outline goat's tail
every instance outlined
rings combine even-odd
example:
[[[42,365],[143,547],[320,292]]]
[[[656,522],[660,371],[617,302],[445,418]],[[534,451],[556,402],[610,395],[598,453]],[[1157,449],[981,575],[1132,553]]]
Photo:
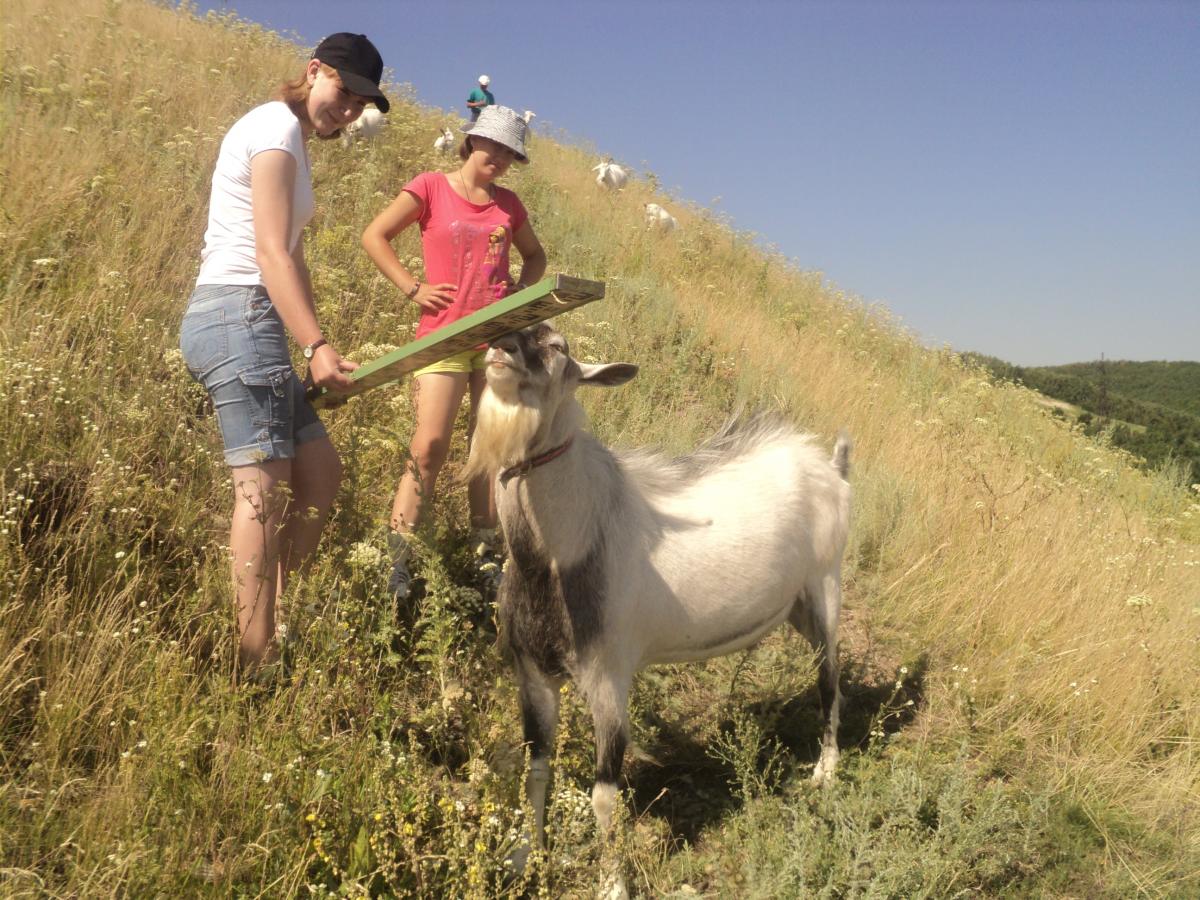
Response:
[[[832,464],[837,470],[843,479],[848,481],[850,466],[850,454],[852,447],[852,442],[847,432],[843,429],[839,433],[835,446],[832,460]]]

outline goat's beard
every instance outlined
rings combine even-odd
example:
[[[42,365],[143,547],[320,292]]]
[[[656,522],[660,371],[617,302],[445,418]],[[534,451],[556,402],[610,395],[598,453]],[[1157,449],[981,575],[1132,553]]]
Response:
[[[525,458],[541,425],[541,412],[539,408],[499,399],[489,387],[484,391],[480,401],[467,464],[461,475],[466,480],[481,474],[493,475],[502,469],[516,464]]]

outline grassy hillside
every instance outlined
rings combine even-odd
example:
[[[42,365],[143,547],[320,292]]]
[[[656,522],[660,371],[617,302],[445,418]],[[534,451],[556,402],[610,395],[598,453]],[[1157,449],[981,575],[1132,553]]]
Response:
[[[212,415],[178,359],[177,328],[197,266],[212,166],[223,131],[303,61],[299,49],[250,25],[125,0],[7,0],[0,12],[0,496],[0,883],[4,896],[497,896],[523,889],[505,882],[504,857],[521,826],[519,721],[513,687],[486,631],[471,624],[480,597],[466,584],[465,495],[456,487],[440,499],[422,563],[430,591],[421,609],[394,609],[383,593],[386,510],[413,421],[406,387],[380,389],[325,417],[349,472],[317,565],[285,603],[294,674],[275,691],[234,688],[230,676],[235,645],[224,544],[231,498]],[[843,425],[854,435],[855,518],[846,574],[844,770],[828,792],[806,787],[821,733],[811,655],[798,638],[781,632],[745,656],[648,672],[636,686],[624,853],[631,884],[643,896],[761,897],[875,895],[1194,896],[1200,888],[1200,654],[1200,492],[1165,473],[1148,473],[1041,410],[1033,393],[917,343],[886,316],[764,252],[708,212],[668,201],[683,227],[664,237],[640,227],[651,186],[639,180],[616,198],[595,190],[587,152],[535,136],[531,165],[511,174],[556,270],[607,281],[608,298],[559,321],[581,357],[638,361],[643,373],[626,388],[587,398],[597,433],[616,443],[688,450],[741,402],[776,408],[829,439]],[[305,240],[324,327],[339,347],[364,360],[407,340],[414,314],[358,249],[360,230],[414,172],[449,164],[431,156],[441,112],[397,101],[384,140],[347,151],[336,142],[312,145],[318,212]],[[590,723],[571,691],[555,765],[550,862],[535,868],[531,892],[546,897],[592,895],[598,851],[592,831]]]

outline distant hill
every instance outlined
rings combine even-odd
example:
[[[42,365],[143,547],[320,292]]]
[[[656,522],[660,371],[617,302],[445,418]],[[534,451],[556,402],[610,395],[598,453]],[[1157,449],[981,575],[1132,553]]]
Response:
[[[1076,377],[1097,386],[1105,380],[1109,392],[1128,398],[1158,405],[1195,416],[1200,416],[1200,362],[1190,361],[1162,362],[1095,361],[1057,366],[1026,369],[1036,377],[1059,375]]]
[[[1048,396],[1083,409],[1076,417],[1090,434],[1110,430],[1113,443],[1145,459],[1148,465],[1157,467],[1171,458],[1190,465],[1192,478],[1200,478],[1200,361],[1163,362],[1096,361],[1045,367],[1019,367],[993,357],[971,354],[971,358],[987,367],[997,377],[1017,382]]]

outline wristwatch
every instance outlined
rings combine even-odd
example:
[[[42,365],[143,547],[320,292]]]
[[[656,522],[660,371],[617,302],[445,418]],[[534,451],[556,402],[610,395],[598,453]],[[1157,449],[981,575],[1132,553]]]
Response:
[[[420,288],[421,283],[418,279],[410,290],[406,292],[407,299],[414,299]]]
[[[327,341],[323,338],[320,338],[303,348],[303,355],[306,360],[311,360],[313,357],[316,350],[322,346],[326,345]]]

